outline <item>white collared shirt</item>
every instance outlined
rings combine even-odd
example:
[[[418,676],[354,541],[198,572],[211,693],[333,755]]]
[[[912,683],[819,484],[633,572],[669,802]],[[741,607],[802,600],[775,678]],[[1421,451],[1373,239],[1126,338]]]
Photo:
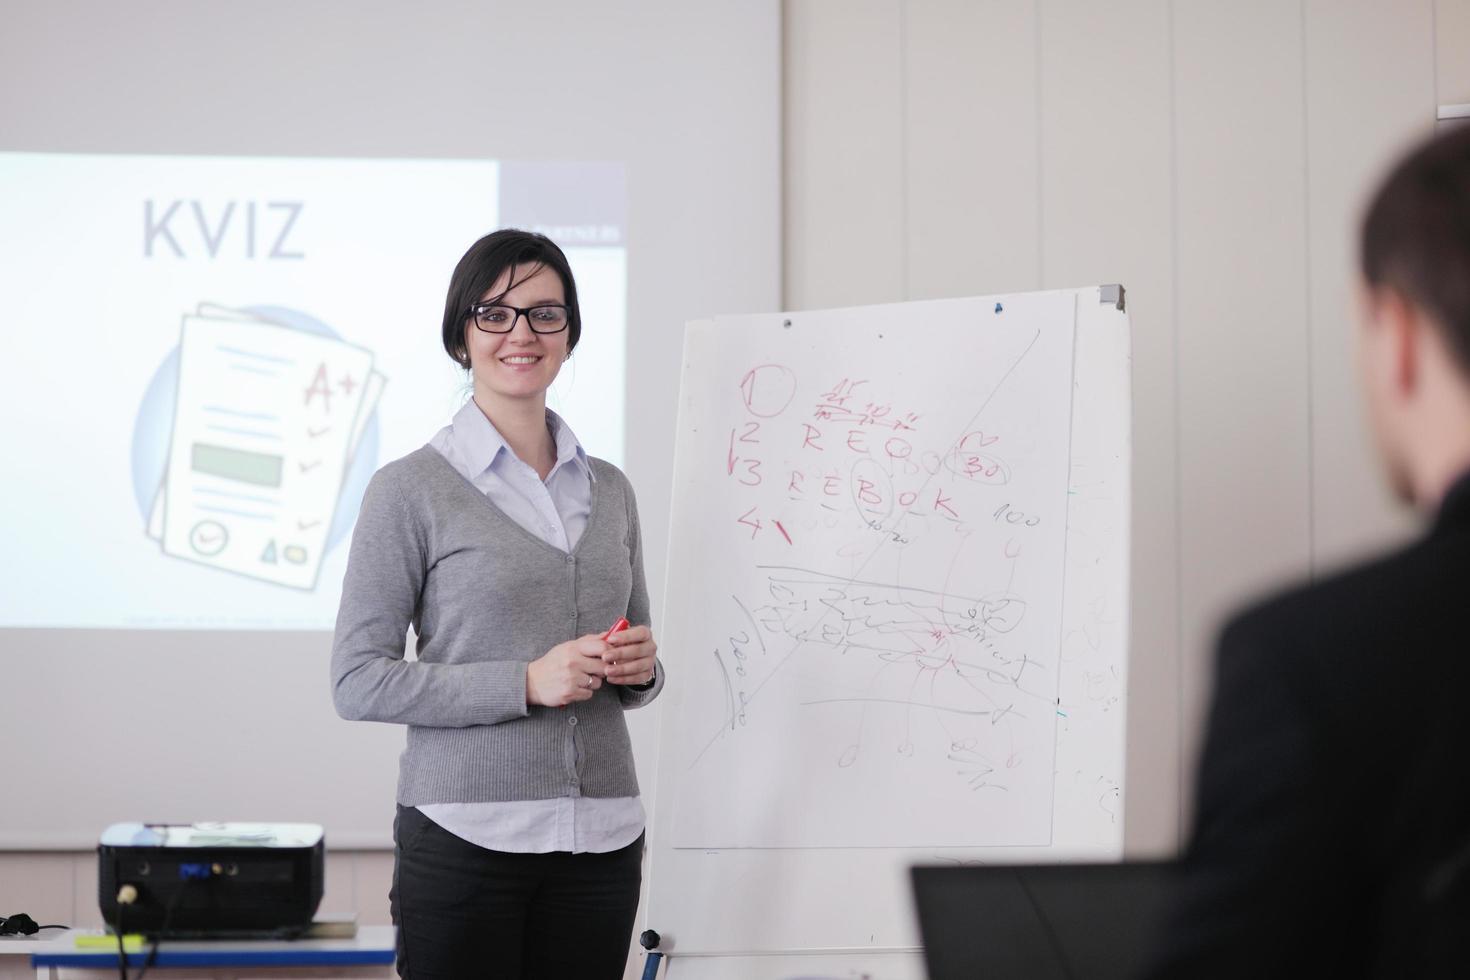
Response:
[[[546,412],[547,423],[556,447],[556,460],[544,482],[528,463],[519,459],[472,398],[429,442],[460,473],[516,523],[554,547],[570,553],[580,538],[590,517],[593,476],[585,452],[568,425],[550,409]],[[630,845],[643,831],[646,818],[640,796],[615,798],[566,797],[525,801],[426,804],[418,807],[428,818],[460,838],[489,849],[515,853],[608,852]]]

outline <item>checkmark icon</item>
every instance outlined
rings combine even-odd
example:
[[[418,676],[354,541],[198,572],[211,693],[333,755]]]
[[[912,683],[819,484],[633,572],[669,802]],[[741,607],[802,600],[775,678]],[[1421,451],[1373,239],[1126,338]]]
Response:
[[[311,462],[299,462],[298,465],[299,471],[304,474],[320,465],[322,461],[319,459]]]
[[[297,521],[298,531],[305,531],[321,524],[320,520],[303,521],[299,520]]]
[[[315,439],[331,431],[332,426],[325,426],[320,428],[308,427],[307,432],[309,438]]]

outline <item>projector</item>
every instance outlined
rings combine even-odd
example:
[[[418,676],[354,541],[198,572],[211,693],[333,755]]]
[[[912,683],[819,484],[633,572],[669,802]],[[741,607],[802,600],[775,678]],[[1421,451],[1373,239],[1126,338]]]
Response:
[[[170,938],[245,937],[290,938],[307,930],[323,895],[324,837],[322,826],[308,824],[230,823],[164,824],[120,823],[107,827],[99,842],[99,902],[104,921],[119,933],[143,933]]]

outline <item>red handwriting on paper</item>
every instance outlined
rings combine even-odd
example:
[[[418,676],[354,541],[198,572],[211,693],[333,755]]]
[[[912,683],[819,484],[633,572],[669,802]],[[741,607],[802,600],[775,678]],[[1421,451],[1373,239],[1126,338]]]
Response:
[[[783,365],[768,363],[755,366],[745,373],[737,386],[745,410],[757,419],[768,419],[780,415],[795,397],[797,382],[794,372]],[[755,487],[764,482],[761,470],[763,460],[759,453],[761,442],[761,422],[749,419],[731,429],[726,458],[726,474],[744,486]]]
[[[1002,485],[1009,482],[1011,473],[1006,464],[989,448],[999,440],[999,436],[978,431],[965,434],[945,461],[951,472],[966,479],[985,484]]]
[[[728,476],[735,476],[737,468],[743,470],[738,482],[747,486],[757,486],[763,481],[760,472],[761,460],[750,457],[743,457],[737,454],[737,442],[755,444],[760,442],[754,436],[759,430],[759,423],[750,422],[745,425],[743,433],[737,436],[737,429],[731,428],[726,463]]]
[[[767,363],[756,366],[745,374],[739,385],[745,407],[750,414],[759,418],[774,418],[783,412],[795,396],[797,384],[796,374],[783,365]]]
[[[858,387],[868,383],[865,379],[853,380],[844,377],[828,391],[820,395],[822,400],[834,406],[844,406],[852,397]]]
[[[736,518],[735,523],[750,528],[750,538],[754,539],[767,525],[757,513],[759,508],[753,506]],[[790,532],[780,520],[772,519],[771,524],[788,544],[794,543]]]
[[[764,423],[783,414],[796,396],[798,379],[792,370],[781,364],[763,362],[747,370],[736,385],[742,405],[750,417],[730,428],[725,462],[726,476],[742,487],[755,489],[764,483],[767,443]],[[761,504],[743,491],[736,491],[743,496],[735,507],[746,509],[733,521],[743,528],[749,528],[749,538],[754,539],[770,524],[789,545],[793,538],[786,525],[761,510]],[[787,494],[794,500],[800,500],[804,493],[805,474],[798,468],[788,468]],[[778,428],[775,443],[787,446],[788,429]]]
[[[739,469],[738,481],[745,486],[760,486],[760,461],[755,458],[745,457],[735,453],[735,429],[731,429],[731,442],[729,442],[729,451],[725,455],[725,476],[734,476]]]
[[[844,378],[819,396],[819,401],[814,410],[813,417],[819,420],[857,421],[858,415],[849,408],[848,403],[854,396],[856,388],[867,383],[866,379],[853,380]]]
[[[843,378],[820,395],[813,411],[813,418],[819,421],[832,421],[895,431],[916,431],[921,415],[913,412],[898,412],[890,402],[881,402],[875,399],[865,401],[860,409],[856,402],[858,386],[870,384],[866,379],[854,379]]]

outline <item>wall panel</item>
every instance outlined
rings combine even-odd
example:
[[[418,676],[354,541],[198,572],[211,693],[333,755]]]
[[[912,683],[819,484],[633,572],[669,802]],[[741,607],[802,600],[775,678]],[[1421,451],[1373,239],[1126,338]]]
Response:
[[[1436,90],[1436,104],[1470,104],[1470,0],[1435,0],[1434,11]]]
[[[1430,135],[1435,115],[1433,64],[1422,55],[1433,39],[1433,10],[1430,0],[1401,0],[1389,6],[1374,0],[1307,0],[1304,6],[1306,95],[1305,99],[1309,283],[1312,488],[1313,567],[1324,570],[1403,537],[1414,526],[1405,508],[1390,500],[1368,437],[1354,359],[1357,234],[1362,207],[1383,171],[1408,141]]]
[[[902,137],[907,213],[906,227],[905,292],[906,299],[938,298],[1037,288],[1040,284],[1038,206],[1039,179],[1037,4],[1015,0],[910,0],[905,11],[904,129]]]
[[[1262,0],[1223,4],[1202,0],[1181,0],[1174,5],[1176,327],[1178,332],[1180,548],[1182,758],[1190,768],[1209,685],[1211,645],[1220,619],[1246,595],[1263,590],[1277,579],[1304,574],[1309,566],[1310,480],[1305,228],[1305,175],[1302,88],[1302,20],[1299,5]]]
[[[785,309],[800,309],[901,301],[904,277],[902,3],[894,0],[805,0],[785,5],[784,77],[785,81]]]
[[[1049,288],[1118,281],[1126,287],[1133,337],[1133,480],[1132,588],[1126,834],[1129,852],[1171,850],[1177,841],[1179,748],[1178,735],[1178,584],[1176,578],[1176,401],[1174,387],[1175,327],[1172,317],[1173,263],[1169,187],[1171,181],[1169,15],[1167,0],[1135,0],[1101,5],[1080,0],[1046,0],[1041,7],[1040,117],[1042,286]]]

